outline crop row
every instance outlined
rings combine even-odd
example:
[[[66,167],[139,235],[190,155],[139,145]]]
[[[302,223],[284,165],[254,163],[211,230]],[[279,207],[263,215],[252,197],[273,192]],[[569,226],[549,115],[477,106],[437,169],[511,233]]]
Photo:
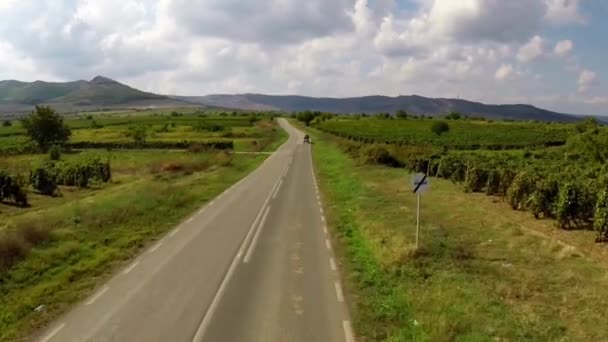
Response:
[[[418,120],[334,119],[317,122],[316,127],[326,132],[354,141],[364,143],[375,143],[405,145],[419,145],[442,146],[458,149],[489,149],[493,150],[514,149],[528,147],[543,147],[563,145],[573,132],[573,127],[568,125],[552,125],[536,123],[497,123],[466,121],[453,121],[449,123],[450,131],[439,136],[430,131],[433,120]]]
[[[544,217],[556,219],[558,226],[565,229],[582,228],[594,228],[598,233],[598,241],[608,241],[608,164],[593,162],[574,163],[566,158],[549,158],[543,155],[536,160],[533,155],[526,157],[503,153],[496,153],[492,156],[470,153],[439,153],[420,147],[401,147],[393,145],[365,144],[344,141],[341,145],[350,155],[367,163],[383,164],[394,167],[403,167],[416,172],[423,172],[431,176],[450,180],[461,185],[465,192],[480,192],[489,195],[502,197],[513,209],[530,211],[538,218]]]

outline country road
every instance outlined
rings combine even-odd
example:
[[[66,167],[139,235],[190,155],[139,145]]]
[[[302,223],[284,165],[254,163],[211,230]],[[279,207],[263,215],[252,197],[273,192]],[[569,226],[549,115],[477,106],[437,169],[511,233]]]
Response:
[[[176,342],[223,341],[354,341],[346,305],[313,171],[310,146],[302,144],[303,134],[288,124],[286,120],[279,118],[279,123],[289,134],[289,139],[255,171],[202,208],[151,246],[99,288],[95,293],[54,322],[36,338],[40,342],[87,341],[169,341]]]

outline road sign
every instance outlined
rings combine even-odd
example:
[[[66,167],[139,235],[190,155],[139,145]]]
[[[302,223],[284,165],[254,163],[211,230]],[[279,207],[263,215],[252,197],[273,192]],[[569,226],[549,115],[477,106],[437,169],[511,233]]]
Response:
[[[414,194],[421,194],[427,191],[428,191],[430,184],[429,180],[426,174],[422,173],[419,173],[415,174],[412,180],[412,187]]]
[[[412,186],[413,192],[417,197],[417,202],[416,225],[416,249],[418,249],[419,245],[420,221],[420,200],[421,194],[429,190],[430,182],[427,174],[422,173],[418,173],[413,176],[412,181]]]

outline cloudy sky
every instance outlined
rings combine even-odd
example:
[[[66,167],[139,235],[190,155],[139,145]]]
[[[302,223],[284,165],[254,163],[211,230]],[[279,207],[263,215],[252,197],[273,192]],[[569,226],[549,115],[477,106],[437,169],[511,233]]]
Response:
[[[598,0],[157,0],[0,0],[0,79],[60,81],[91,78],[99,74],[154,92],[187,95],[251,92],[341,97],[380,94],[393,96],[415,94],[434,97],[457,97],[493,103],[527,103],[564,112],[608,115],[608,20],[608,0]]]

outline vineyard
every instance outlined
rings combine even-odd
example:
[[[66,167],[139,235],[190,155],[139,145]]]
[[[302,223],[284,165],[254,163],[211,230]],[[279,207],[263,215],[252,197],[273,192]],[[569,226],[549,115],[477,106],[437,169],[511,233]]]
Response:
[[[343,138],[340,145],[348,154],[364,163],[380,164],[426,173],[430,176],[444,178],[461,185],[465,192],[480,192],[492,196],[500,196],[515,210],[525,210],[533,213],[537,219],[546,218],[554,219],[559,227],[565,229],[594,229],[597,233],[597,241],[608,241],[608,129],[591,123],[582,128],[573,125],[501,122],[497,123],[462,121],[450,121],[450,132],[439,136],[433,133],[430,128],[433,120],[380,120],[376,119],[344,120],[333,119],[315,123],[317,128]],[[481,149],[517,149],[508,151],[485,151]],[[542,148],[556,145],[560,147]]]
[[[491,149],[495,150],[524,148],[525,147],[543,147],[564,145],[569,135],[574,134],[574,126],[563,124],[493,122],[466,120],[455,120],[450,122],[450,129],[449,133],[438,136],[431,131],[431,126],[438,120],[426,119],[393,120],[370,118],[361,118],[359,119],[335,119],[318,122],[315,127],[332,134],[354,141],[366,143],[380,143],[404,145],[422,145],[445,146],[458,149]]]

